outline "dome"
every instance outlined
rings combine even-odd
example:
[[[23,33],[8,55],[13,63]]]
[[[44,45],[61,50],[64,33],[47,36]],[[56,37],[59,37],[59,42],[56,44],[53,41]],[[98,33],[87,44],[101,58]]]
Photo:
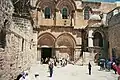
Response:
[[[96,14],[92,15],[91,15],[89,20],[101,20],[100,16]]]

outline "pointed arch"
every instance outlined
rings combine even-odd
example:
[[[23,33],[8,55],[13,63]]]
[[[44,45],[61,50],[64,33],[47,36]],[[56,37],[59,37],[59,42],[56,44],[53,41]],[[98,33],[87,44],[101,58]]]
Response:
[[[76,42],[75,38],[70,34],[68,33],[64,33],[62,34],[61,34],[57,37],[55,42],[55,46],[59,46],[63,45],[71,47],[69,46],[74,47],[75,47],[76,43]],[[67,42],[68,40],[70,44],[58,44],[60,45],[56,44],[60,41],[62,42],[63,41],[64,43],[65,38]]]
[[[44,12],[45,8],[48,7],[47,10],[49,7],[50,10],[50,15],[51,13],[50,17],[54,12],[55,11],[54,6],[54,1],[48,0],[38,0],[36,4],[36,7],[40,9]]]
[[[94,36],[96,32],[100,33],[103,39],[106,39],[107,38],[105,33],[103,29],[99,28],[100,29],[96,29],[92,34]]]
[[[58,0],[56,7],[59,9],[60,9],[64,6],[66,5],[67,6],[72,10],[75,10],[76,9],[76,5],[74,1],[72,0]]]
[[[48,32],[44,33],[38,36],[38,44],[39,46],[43,46],[46,45],[50,47],[54,47],[55,39],[55,37],[50,33],[46,33]]]
[[[67,14],[69,17],[72,13],[72,11],[75,11],[76,7],[76,6],[73,0],[58,0],[56,7],[59,11],[61,11],[62,14],[62,9],[66,7],[67,9]]]
[[[94,39],[93,43],[94,41],[93,45],[96,46],[103,47],[103,38],[100,32],[95,32],[93,36],[94,36],[93,41]]]

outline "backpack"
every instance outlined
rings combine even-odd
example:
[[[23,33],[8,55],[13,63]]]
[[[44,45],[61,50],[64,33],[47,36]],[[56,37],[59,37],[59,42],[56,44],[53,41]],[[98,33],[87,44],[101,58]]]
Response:
[[[50,61],[49,68],[53,68],[53,63],[51,62]]]

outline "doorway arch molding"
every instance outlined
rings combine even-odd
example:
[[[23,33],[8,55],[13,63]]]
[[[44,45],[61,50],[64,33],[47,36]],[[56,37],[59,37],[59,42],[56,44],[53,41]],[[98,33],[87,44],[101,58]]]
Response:
[[[71,34],[67,33],[63,33],[59,35],[56,39],[55,43],[55,47],[62,46],[62,45],[67,46],[69,46],[71,44],[71,48],[72,47],[75,47],[76,45],[76,40],[75,39]],[[60,42],[64,42],[63,41],[67,42],[65,43],[69,42],[70,44],[62,44],[62,43],[60,45]],[[58,43],[59,43],[59,44],[58,45]]]
[[[103,39],[106,39],[106,36],[103,30],[100,30],[98,29],[94,31],[93,31],[92,35],[94,36],[96,32],[97,34],[97,32],[101,34]]]
[[[54,47],[55,41],[56,38],[50,33],[46,32],[44,33],[42,33],[42,34],[38,36],[38,44],[40,47],[45,45],[50,47]]]

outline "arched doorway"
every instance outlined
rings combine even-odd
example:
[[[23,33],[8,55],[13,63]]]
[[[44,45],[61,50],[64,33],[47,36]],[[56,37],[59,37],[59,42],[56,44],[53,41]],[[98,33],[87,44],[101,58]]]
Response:
[[[102,34],[100,32],[96,32],[92,35],[94,36],[93,41],[94,49],[95,57],[94,55],[94,60],[97,64],[99,58],[103,55],[103,47],[104,43],[103,45],[104,41]]]
[[[42,59],[40,60],[44,62],[42,63],[46,63],[46,59],[48,59],[54,56],[55,55],[54,52],[55,54],[54,49],[55,38],[52,34],[48,33],[45,33],[41,34],[38,38],[38,43],[39,49],[38,53],[39,55],[37,56]],[[40,56],[41,57],[39,57],[39,56]]]
[[[65,34],[61,34],[60,37],[59,35],[56,41],[55,45],[57,49],[58,53],[56,53],[57,58],[69,58],[69,60],[73,61],[74,59],[74,53],[75,41],[73,37],[71,37],[73,36],[67,33],[63,33]]]
[[[93,43],[94,46],[103,47],[103,39],[101,33],[97,32],[94,34]]]

